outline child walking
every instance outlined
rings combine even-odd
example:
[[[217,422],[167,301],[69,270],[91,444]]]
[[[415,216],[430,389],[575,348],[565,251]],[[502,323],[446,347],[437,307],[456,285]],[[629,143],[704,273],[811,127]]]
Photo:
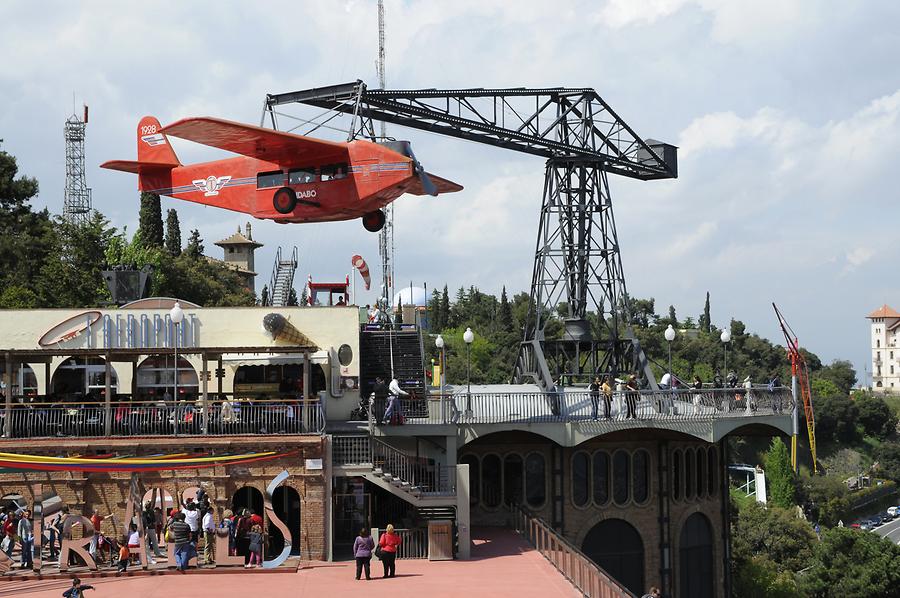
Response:
[[[130,555],[130,551],[128,547],[127,539],[123,536],[121,546],[119,552],[119,559],[117,565],[117,572],[126,572],[129,563]]]
[[[258,523],[252,526],[249,535],[249,562],[244,568],[255,568],[257,565],[262,567],[262,556],[263,534],[262,528]]]

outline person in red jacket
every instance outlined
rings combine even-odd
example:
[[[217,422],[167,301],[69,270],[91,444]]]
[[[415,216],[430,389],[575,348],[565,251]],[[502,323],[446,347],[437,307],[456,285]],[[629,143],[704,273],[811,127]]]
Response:
[[[394,525],[388,524],[385,533],[380,536],[379,541],[379,545],[381,548],[381,556],[379,557],[382,562],[384,573],[383,577],[395,577],[395,565],[397,549],[401,545],[402,541],[401,537],[394,532]]]

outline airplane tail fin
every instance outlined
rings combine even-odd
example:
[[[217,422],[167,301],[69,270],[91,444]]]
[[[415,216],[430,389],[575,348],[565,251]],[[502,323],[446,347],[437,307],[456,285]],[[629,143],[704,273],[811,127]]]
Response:
[[[166,135],[161,132],[162,128],[158,120],[152,116],[145,116],[139,121],[137,129],[137,148],[138,162],[145,163],[154,163],[164,165],[181,165]]]
[[[109,169],[132,173],[139,175],[138,190],[159,188],[159,177],[167,177],[171,170],[181,165],[165,134],[160,132],[162,127],[157,119],[152,116],[145,116],[139,122],[137,128],[137,149],[138,161],[114,160],[103,163],[100,167]],[[145,175],[154,180],[150,181],[145,180]]]

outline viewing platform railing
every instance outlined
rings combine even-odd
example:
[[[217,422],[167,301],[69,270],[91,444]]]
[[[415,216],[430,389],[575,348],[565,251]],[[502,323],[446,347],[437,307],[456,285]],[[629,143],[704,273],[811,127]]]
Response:
[[[748,388],[651,390],[614,392],[608,401],[601,392],[598,396],[582,389],[540,393],[468,393],[456,391],[452,394],[433,393],[426,397],[403,398],[398,400],[404,423],[417,424],[559,423],[591,421],[595,416],[594,404],[596,403],[596,419],[616,421],[638,420],[677,421],[752,417],[791,414],[794,404],[790,389],[782,387],[771,390],[764,386]],[[387,404],[387,400],[375,400],[372,416],[374,425],[382,425]]]
[[[325,417],[319,400],[209,400],[205,412],[201,401],[157,402],[128,401],[118,402],[41,403],[37,402],[15,403],[11,409],[0,409],[0,427],[6,438],[167,436],[209,436],[322,434],[325,428]]]

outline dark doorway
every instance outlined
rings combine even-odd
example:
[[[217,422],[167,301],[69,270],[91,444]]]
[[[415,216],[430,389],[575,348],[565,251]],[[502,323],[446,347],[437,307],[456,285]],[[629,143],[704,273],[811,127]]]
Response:
[[[272,499],[272,505],[275,513],[287,526],[291,534],[291,555],[300,555],[301,507],[300,496],[294,488],[286,486],[280,486],[275,489]],[[280,530],[270,521],[268,526],[269,542],[271,554],[276,555],[280,554],[284,546],[284,539]]]
[[[620,583],[637,595],[644,593],[644,549],[640,535],[632,525],[621,519],[608,519],[597,524],[588,533],[582,545],[582,551]],[[683,596],[694,596],[688,593]]]
[[[235,514],[239,514],[244,508],[251,509],[253,513],[263,516],[264,505],[262,492],[253,487],[246,486],[239,489],[234,495],[232,499],[232,507]]]
[[[679,549],[679,578],[680,595],[695,598],[710,598],[714,596],[714,578],[712,533],[710,524],[707,518],[699,513],[693,513],[685,522],[680,534]]]

